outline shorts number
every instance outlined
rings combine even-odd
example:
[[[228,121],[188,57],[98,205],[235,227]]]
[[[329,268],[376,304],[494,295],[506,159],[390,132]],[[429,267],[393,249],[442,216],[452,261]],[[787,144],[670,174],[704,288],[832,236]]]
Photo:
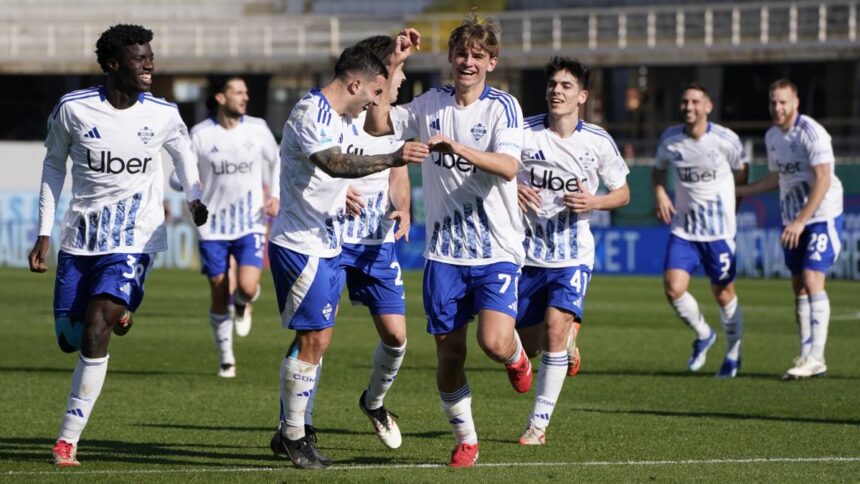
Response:
[[[721,265],[720,268],[721,273],[719,277],[719,281],[728,278],[729,274],[729,270],[731,266],[731,261],[729,253],[720,253],[719,257],[719,261]]]
[[[589,274],[578,269],[577,269],[570,280],[570,284],[576,291],[579,295],[584,295],[587,290],[587,286],[589,281]]]
[[[134,279],[138,285],[140,283],[140,277],[145,273],[146,269],[145,264],[138,263],[136,258],[132,255],[128,255],[126,263],[130,267],[130,272],[126,273],[122,273],[122,276],[128,279]]]
[[[504,281],[501,288],[500,287],[499,293],[505,293],[509,287],[511,282],[512,278],[510,274],[497,274],[499,280],[503,280]]]
[[[395,269],[397,270],[397,274],[395,282],[396,287],[397,286],[402,286],[403,284],[402,275],[402,271],[399,263],[397,262],[392,262],[390,266],[391,269]]]
[[[813,252],[826,252],[828,245],[828,238],[827,234],[818,234],[817,237],[814,233],[810,238],[810,242],[808,247],[808,251]]]
[[[254,235],[255,247],[258,250],[262,248],[264,240],[264,236],[261,234],[256,234],[256,233],[252,235]]]

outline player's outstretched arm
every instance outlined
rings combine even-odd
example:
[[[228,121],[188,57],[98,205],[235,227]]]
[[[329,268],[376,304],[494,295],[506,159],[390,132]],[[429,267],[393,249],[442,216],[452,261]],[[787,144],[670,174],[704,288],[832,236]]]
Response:
[[[736,186],[736,197],[744,197],[754,195],[760,193],[776,190],[779,185],[779,173],[776,171],[771,171],[765,176],[750,184],[740,186]]]
[[[671,223],[672,217],[675,213],[675,209],[666,189],[666,174],[667,170],[654,167],[652,170],[652,182],[654,189],[656,214],[658,219],[665,224]]]
[[[32,272],[43,273],[47,271],[48,267],[46,261],[47,252],[50,246],[50,236],[39,236],[36,241],[28,257],[30,271]]]
[[[520,167],[520,162],[514,157],[504,153],[485,152],[476,150],[462,144],[454,141],[442,134],[438,134],[428,140],[428,145],[431,151],[437,151],[441,153],[451,153],[459,156],[468,161],[481,170],[501,177],[511,181],[515,179]]]
[[[581,185],[579,179],[576,179],[577,192],[564,194],[563,201],[567,208],[576,213],[582,213],[594,210],[612,210],[627,205],[630,200],[630,196],[629,185],[625,184],[603,195],[593,195]]]
[[[402,147],[393,153],[367,156],[354,154],[343,153],[338,145],[315,153],[310,156],[309,160],[330,176],[342,178],[358,178],[384,170],[388,168],[403,166],[409,163],[421,163],[429,153],[428,147],[422,143],[412,142],[406,142]]]

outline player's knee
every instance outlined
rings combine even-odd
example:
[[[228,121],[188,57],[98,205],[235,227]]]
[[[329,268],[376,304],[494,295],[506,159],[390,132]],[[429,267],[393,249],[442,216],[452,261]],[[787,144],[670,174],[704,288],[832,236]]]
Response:
[[[55,318],[55,332],[58,345],[63,352],[68,353],[72,353],[80,350],[82,337],[84,331],[85,325],[78,317],[61,316]]]
[[[478,340],[479,345],[486,355],[495,360],[501,361],[509,357],[510,351],[506,351],[510,345],[510,341],[504,338],[500,335],[492,334],[482,334],[484,335],[479,335]]]
[[[669,301],[674,301],[680,298],[686,292],[686,288],[678,284],[676,284],[671,281],[664,281],[664,290],[666,296]]]

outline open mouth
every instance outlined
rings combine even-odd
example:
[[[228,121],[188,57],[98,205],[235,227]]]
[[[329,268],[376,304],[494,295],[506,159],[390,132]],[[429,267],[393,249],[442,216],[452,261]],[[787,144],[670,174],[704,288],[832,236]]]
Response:
[[[152,81],[152,77],[151,73],[143,73],[139,75],[138,74],[138,79],[144,84],[150,85]]]

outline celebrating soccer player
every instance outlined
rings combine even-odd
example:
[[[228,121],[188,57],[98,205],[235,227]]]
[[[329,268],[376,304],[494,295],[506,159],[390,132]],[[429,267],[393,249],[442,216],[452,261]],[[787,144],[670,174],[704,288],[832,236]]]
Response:
[[[315,440],[305,432],[305,414],[309,396],[313,394],[318,366],[330,342],[339,299],[345,277],[339,260],[344,231],[348,229],[345,207],[349,181],[343,178],[358,178],[411,162],[422,162],[428,153],[427,145],[409,142],[392,153],[369,155],[346,153],[340,148],[344,138],[342,114],[357,117],[368,105],[377,101],[385,88],[389,69],[371,50],[360,46],[344,49],[335,66],[335,76],[324,88],[310,90],[294,107],[284,127],[281,148],[281,208],[271,234],[269,253],[282,325],[296,331],[295,339],[281,365],[281,397],[285,418],[272,442],[273,450],[288,456],[296,467],[318,469],[327,467],[332,461],[316,448]]]
[[[29,255],[30,271],[44,272],[56,207],[65,179],[67,157],[72,158],[72,200],[62,222],[54,298],[55,329],[59,346],[66,352],[81,351],[72,378],[71,390],[53,453],[54,463],[59,466],[77,466],[77,444],[103,386],[108,364],[108,348],[111,332],[121,335],[127,333],[144,294],[144,282],[156,252],[167,250],[166,229],[164,222],[162,148],[168,151],[186,194],[195,224],[202,225],[207,217],[187,130],[175,106],[149,93],[155,61],[150,44],[154,33],[138,25],[116,25],[103,32],[95,45],[98,63],[107,76],[105,85],[72,92],[62,97],[50,115],[41,183],[38,239]]]
[[[220,359],[218,376],[226,378],[236,377],[236,363],[233,351],[232,336],[234,324],[237,336],[245,337],[251,330],[251,304],[260,294],[259,281],[262,267],[266,226],[263,215],[274,216],[278,212],[279,167],[278,146],[265,120],[246,115],[249,97],[246,83],[239,77],[221,77],[213,82],[209,102],[215,110],[214,116],[201,122],[191,128],[192,150],[196,154],[203,188],[203,201],[212,213],[209,222],[198,228],[202,271],[209,279],[211,294],[209,317]],[[237,265],[236,290],[233,295],[235,307],[235,320],[228,312],[230,298],[228,268],[229,257],[235,258]],[[265,200],[264,184],[268,186],[271,197]]]
[[[523,445],[541,445],[545,443],[545,432],[559,397],[566,374],[575,375],[580,361],[575,339],[583,316],[584,301],[594,261],[594,240],[588,224],[592,210],[610,210],[626,205],[631,197],[626,180],[629,170],[611,136],[598,126],[584,122],[580,117],[580,106],[586,102],[588,94],[589,69],[579,61],[555,56],[546,66],[546,99],[549,113],[526,118],[522,158],[523,166],[518,175],[518,192],[525,230],[525,265],[519,282],[517,327],[529,355],[542,352],[540,371],[536,386],[534,407],[519,443]],[[601,181],[610,191],[604,195],[595,195]]]
[[[514,329],[517,304],[517,282],[523,257],[521,217],[518,212],[515,176],[519,169],[523,135],[522,115],[517,99],[486,84],[486,75],[496,67],[500,48],[497,25],[488,21],[479,21],[474,13],[452,32],[447,47],[454,85],[431,89],[404,106],[390,108],[386,101],[371,107],[364,128],[374,136],[393,134],[396,139],[419,138],[429,144],[433,157],[422,165],[428,229],[426,243],[423,291],[428,332],[435,337],[438,358],[436,379],[443,409],[457,442],[450,461],[452,467],[472,467],[478,458],[478,442],[471,410],[471,392],[464,369],[467,345],[467,323],[478,314],[478,343],[490,358],[507,366],[509,377],[516,391],[524,393],[530,388],[532,376],[531,366]],[[416,32],[405,32],[398,36],[398,46],[392,59],[393,67],[405,61],[413,45],[418,47],[419,38]]]
[[[680,108],[684,123],[670,128],[663,133],[656,152],[652,178],[655,191],[656,215],[661,222],[672,225],[664,267],[664,286],[666,297],[678,315],[696,334],[688,366],[689,371],[698,371],[705,364],[707,352],[717,339],[716,332],[707,324],[695,298],[687,291],[692,273],[702,264],[710,279],[712,292],[720,308],[720,320],[726,336],[726,354],[716,377],[734,378],[741,367],[742,314],[733,283],[736,271],[735,245],[736,225],[735,186],[746,183],[748,170],[744,149],[737,135],[728,129],[707,120],[713,106],[708,90],[701,83],[687,85],[682,94]],[[672,168],[675,199],[673,203],[666,190],[666,171]]]
[[[771,84],[769,91],[769,110],[774,125],[767,131],[765,138],[770,174],[738,191],[746,196],[779,188],[782,223],[784,227],[781,237],[786,265],[792,275],[792,286],[796,299],[796,318],[800,339],[800,354],[782,378],[790,380],[824,376],[827,370],[824,355],[830,316],[830,304],[825,288],[826,273],[840,254],[843,225],[843,186],[835,174],[835,160],[830,136],[822,126],[810,117],[799,113],[799,99],[796,85],[789,80],[780,79]]]

